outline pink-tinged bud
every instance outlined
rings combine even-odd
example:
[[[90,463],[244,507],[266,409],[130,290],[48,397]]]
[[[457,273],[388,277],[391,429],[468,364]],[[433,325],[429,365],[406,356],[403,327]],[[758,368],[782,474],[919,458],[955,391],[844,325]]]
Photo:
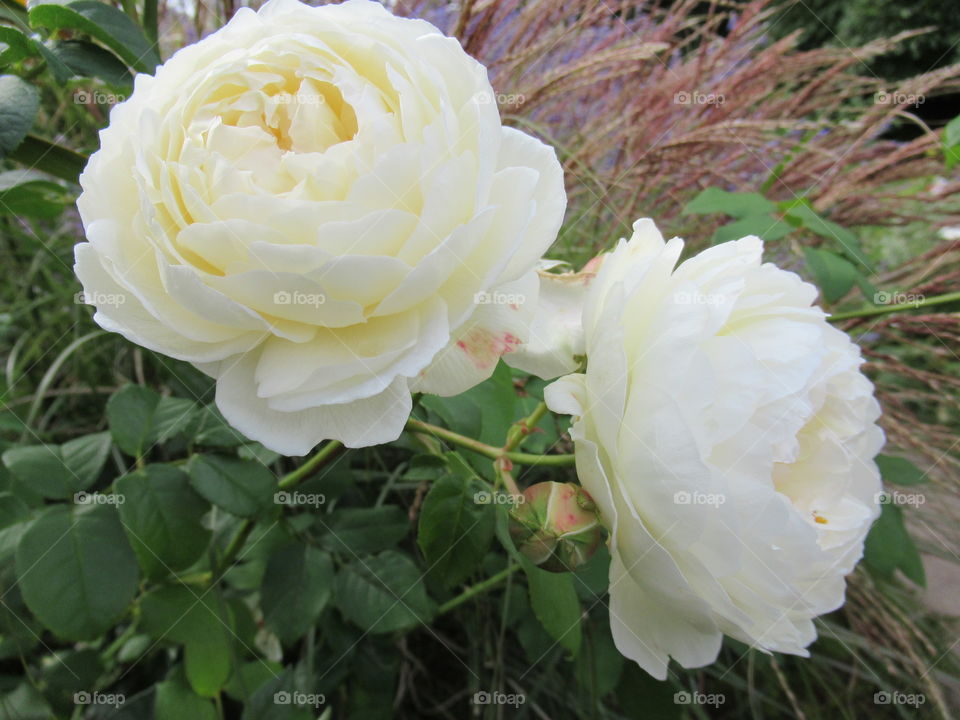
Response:
[[[511,535],[520,552],[541,568],[554,572],[564,572],[574,570],[587,562],[594,554],[602,539],[602,532],[593,500],[584,489],[574,483],[542,482],[529,487],[522,492],[523,500],[512,509]]]

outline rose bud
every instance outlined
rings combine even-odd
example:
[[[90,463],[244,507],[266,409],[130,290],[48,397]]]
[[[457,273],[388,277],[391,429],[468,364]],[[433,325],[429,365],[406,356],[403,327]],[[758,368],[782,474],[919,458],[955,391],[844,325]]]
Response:
[[[553,572],[564,572],[574,570],[583,565],[592,557],[602,539],[602,530],[596,514],[594,501],[584,489],[574,483],[542,482],[526,488],[512,511],[511,536],[521,553],[541,568]]]

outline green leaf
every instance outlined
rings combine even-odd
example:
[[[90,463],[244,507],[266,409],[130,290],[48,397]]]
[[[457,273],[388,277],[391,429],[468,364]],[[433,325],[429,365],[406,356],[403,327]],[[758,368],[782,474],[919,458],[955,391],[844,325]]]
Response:
[[[127,385],[112,395],[107,404],[107,420],[115,441],[120,449],[131,456],[140,457],[156,444],[161,444],[186,428],[191,421],[195,406],[193,402],[186,399],[160,396],[150,389],[135,385]]]
[[[294,698],[305,699],[312,697],[312,687],[304,691],[299,668],[286,669],[277,677],[272,677],[252,694],[243,711],[242,720],[330,720],[329,711],[319,716],[313,706],[301,707],[293,702]],[[308,693],[303,695],[294,695],[294,693]]]
[[[34,54],[35,50],[30,39],[17,29],[10,27],[0,25],[0,66],[8,65]]]
[[[39,55],[43,58],[56,83],[60,85],[65,85],[68,80],[73,76],[72,70],[43,42],[38,39],[34,41],[34,46]]]
[[[160,578],[171,572],[187,568],[199,559],[209,543],[210,531],[203,526],[202,519],[210,505],[192,489],[187,475],[175,467],[167,465],[149,465],[144,468],[124,476],[116,481],[116,492],[125,499],[119,507],[119,512],[132,546],[145,575],[150,578]]]
[[[585,639],[583,648],[577,657],[574,668],[578,683],[583,690],[598,700],[605,696],[616,688],[625,664],[624,656],[618,651],[611,635],[609,623],[598,623],[592,626]]]
[[[733,240],[737,240],[750,235],[755,235],[766,241],[774,241],[780,239],[795,229],[790,224],[769,214],[746,216],[731,223],[718,227],[714,233],[711,241],[714,245]]]
[[[839,244],[842,253],[855,263],[858,271],[865,269],[872,272],[872,268],[869,258],[861,251],[859,241],[854,233],[838,224],[821,217],[809,204],[805,199],[782,204],[787,216],[798,220],[803,227],[820,236]]]
[[[410,522],[406,514],[400,507],[393,505],[385,505],[380,507],[339,509],[328,515],[318,516],[316,523],[326,531],[319,541],[323,547],[333,552],[345,553],[350,556],[375,552],[393,547],[409,532]]]
[[[553,639],[575,656],[579,651],[582,639],[581,624],[581,608],[574,585],[573,575],[569,573],[553,573],[542,570],[525,561],[524,567],[528,580],[531,606],[535,615]]]
[[[8,158],[72,183],[76,183],[87,161],[86,156],[33,135],[28,134],[15,150],[8,153]]]
[[[484,485],[474,479],[470,473],[452,473],[434,481],[423,503],[419,518],[418,543],[431,574],[448,586],[456,585],[470,575],[479,565],[489,548],[494,533],[495,513],[492,505],[475,502],[475,494],[485,489]]]
[[[753,216],[768,215],[776,210],[777,206],[760,194],[749,192],[730,192],[714,187],[709,187],[702,191],[683,208],[682,215],[722,213],[737,218],[745,218]]]
[[[167,681],[156,684],[154,711],[153,720],[182,720],[186,718],[193,720],[217,720],[218,716],[213,702],[194,693],[191,688],[177,681]]]
[[[12,448],[3,454],[4,464],[22,481],[33,490],[46,497],[64,499],[90,487],[99,477],[109,453],[111,443],[109,433],[98,433],[69,441],[63,445],[31,446]]]
[[[296,543],[284,546],[275,551],[268,561],[261,587],[261,602],[266,626],[273,631],[284,644],[291,644],[307,632],[317,622],[331,595],[334,573],[332,560],[326,552],[302,543]]]
[[[949,122],[946,126],[944,130],[943,144],[946,157],[946,165],[947,169],[952,169],[960,160],[960,115]]]
[[[278,676],[283,670],[283,666],[279,663],[258,659],[243,664],[236,668],[224,687],[224,691],[233,698],[242,702],[247,702],[258,688]]]
[[[45,658],[43,664],[43,681],[45,697],[66,715],[75,708],[75,693],[89,692],[91,688],[97,687],[97,681],[104,671],[99,652],[91,648],[59,651]]]
[[[63,5],[55,4],[41,4],[33,7],[27,12],[31,28],[44,27],[51,31],[60,30],[73,30],[89,35],[104,44],[131,67],[139,71],[152,73],[160,61],[154,45],[148,41],[138,26],[125,14],[112,6],[93,0],[81,0]]]
[[[435,612],[435,606],[428,596],[422,582],[420,571],[409,557],[396,551],[388,550],[376,556],[363,559],[357,559],[341,568],[336,577],[335,592],[336,603],[344,617],[369,633],[387,633],[408,629],[429,621]]]
[[[274,475],[260,463],[215,455],[193,455],[187,465],[187,469],[193,488],[201,495],[213,504],[235,515],[242,517],[251,517],[272,506],[276,482]]]
[[[64,187],[41,174],[34,171],[21,169],[0,173],[0,214],[24,215],[49,219],[59,216],[66,204],[73,202]]]
[[[6,156],[19,146],[33,125],[39,104],[39,93],[36,87],[15,75],[0,75],[0,158]]]
[[[220,690],[229,678],[232,671],[230,642],[227,636],[228,628],[221,626],[204,635],[187,641],[184,647],[184,665],[187,678],[193,690],[200,696],[211,697],[218,695]]]
[[[890,503],[883,503],[881,507],[881,515],[871,529],[865,541],[864,560],[868,568],[879,577],[890,579],[898,568],[911,580],[921,586],[925,586],[925,574],[921,558],[905,526],[902,509]]]
[[[118,60],[116,56],[100,47],[89,42],[74,40],[59,42],[50,48],[52,54],[58,58],[74,75],[91,78],[98,78],[113,86],[126,87],[132,85],[133,78],[125,64]]]
[[[215,406],[209,405],[204,407],[198,412],[195,443],[200,446],[227,449],[233,448],[246,443],[247,439],[229,425]]]
[[[93,639],[110,628],[126,609],[136,593],[138,582],[138,570],[135,556],[128,543],[115,509],[105,505],[77,507],[58,505],[49,508],[34,521],[21,538],[16,554],[16,572],[24,600],[29,608],[45,626],[61,637],[71,640]]]
[[[913,485],[923,483],[928,481],[926,474],[905,458],[885,455],[881,454],[876,457],[876,462],[884,481],[901,485]]]
[[[641,717],[645,720],[679,720],[688,716],[685,710],[685,705],[675,701],[676,689],[672,682],[656,680],[634,663],[628,661],[623,668],[621,678],[617,688],[617,699],[626,717]],[[705,712],[702,717],[710,717]]]
[[[806,248],[804,252],[808,266],[823,294],[825,300],[830,303],[835,302],[848,293],[855,283],[858,273],[857,269],[848,261],[829,251],[815,248]]]
[[[234,617],[227,605],[221,601],[216,590],[194,590],[183,585],[159,588],[146,596],[141,601],[143,630],[157,640],[166,640],[183,645],[186,676],[194,692],[203,697],[214,697],[224,685],[232,672],[233,642],[236,636]]]

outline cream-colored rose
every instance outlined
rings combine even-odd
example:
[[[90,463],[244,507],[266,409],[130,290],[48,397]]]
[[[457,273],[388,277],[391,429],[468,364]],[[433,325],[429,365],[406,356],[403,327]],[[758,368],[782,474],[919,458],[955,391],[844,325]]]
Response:
[[[411,390],[448,395],[462,392],[489,376],[501,355],[523,342],[538,290],[536,263],[558,232],[565,206],[562,172],[553,150],[520,131],[502,127],[485,68],[466,55],[458,43],[424,21],[394,17],[378,3],[358,0],[313,9],[294,0],[272,0],[257,13],[243,7],[223,29],[177,53],[152,76],[138,75],[131,99],[115,107],[81,181],[84,191],[78,203],[89,242],[76,247],[76,270],[88,297],[120,296],[124,303],[98,303],[95,321],[143,346],[192,363],[217,379],[216,402],[227,419],[246,435],[283,454],[302,454],[327,437],[358,447],[396,439],[409,415]]]
[[[688,668],[714,661],[724,633],[761,649],[799,654],[817,635],[812,619],[843,604],[845,579],[862,554],[864,537],[878,512],[879,473],[873,459],[884,443],[871,383],[860,373],[860,350],[813,305],[817,290],[791,273],[761,262],[762,242],[753,236],[714,247],[676,266],[683,244],[678,238],[665,243],[651,220],[640,220],[633,236],[607,257],[589,291],[583,313],[587,362],[586,374],[567,375],[548,387],[545,394],[551,409],[577,416],[572,429],[581,483],[595,500],[611,536],[610,619],[616,646],[654,676],[665,678],[669,656]]]

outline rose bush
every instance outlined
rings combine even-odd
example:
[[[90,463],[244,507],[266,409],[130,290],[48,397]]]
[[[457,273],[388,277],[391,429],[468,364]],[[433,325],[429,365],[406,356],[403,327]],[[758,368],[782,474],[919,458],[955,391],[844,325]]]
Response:
[[[396,440],[411,409],[411,390],[452,396],[489,377],[500,357],[523,342],[538,289],[535,265],[558,232],[565,206],[561,168],[552,149],[518,130],[502,127],[485,68],[427,22],[394,17],[378,3],[359,0],[314,9],[291,0],[273,0],[256,13],[243,7],[222,30],[176,53],[151,76],[138,74],[131,98],[113,109],[100,146],[82,175],[78,204],[88,240],[76,246],[76,272],[89,298],[122,297],[123,303],[97,302],[96,322],[142,346],[194,364],[217,380],[216,403],[227,419],[246,435],[283,454],[300,456],[326,437],[361,447]]]
[[[582,314],[588,365],[585,372],[564,376],[545,390],[550,409],[576,416],[572,429],[580,481],[596,502],[610,536],[610,620],[616,647],[653,675],[664,679],[670,656],[686,667],[703,666],[716,659],[723,633],[763,649],[798,654],[817,636],[812,619],[842,605],[847,575],[862,555],[864,538],[878,512],[879,473],[873,459],[885,442],[875,422],[881,412],[870,382],[859,372],[860,351],[845,334],[831,327],[814,303],[817,291],[794,274],[761,262],[762,242],[753,236],[714,247],[676,266],[683,244],[678,238],[665,243],[650,219],[636,222],[633,237],[607,256],[587,295]]]

